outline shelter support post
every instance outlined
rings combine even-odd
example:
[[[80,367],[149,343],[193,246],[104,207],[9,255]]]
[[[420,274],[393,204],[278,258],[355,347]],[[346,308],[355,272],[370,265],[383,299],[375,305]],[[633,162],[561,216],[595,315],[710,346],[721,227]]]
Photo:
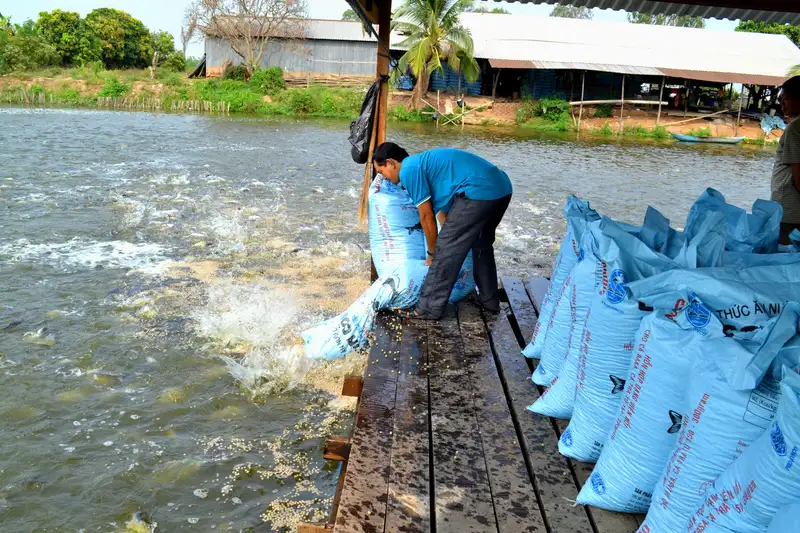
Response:
[[[585,79],[586,71],[583,71],[582,79],[581,96],[581,101],[579,110],[578,127],[578,132],[580,132],[581,127],[582,115],[583,105],[585,94]]]
[[[739,136],[739,130],[741,122],[742,108],[743,106],[742,97],[744,93],[744,85],[742,85],[742,90],[740,96],[739,103],[739,107],[736,125],[735,132],[735,136]]]
[[[370,152],[367,165],[369,176],[373,175],[370,170],[373,149],[386,141],[386,127],[389,89],[388,78],[390,62],[391,6],[391,0],[384,0],[379,10],[378,19],[379,26],[378,31],[379,40],[377,50],[377,77],[385,79],[380,85],[380,90],[377,105]],[[370,278],[373,283],[378,277],[374,262],[370,257],[371,270]],[[362,191],[362,195],[366,195],[366,191]],[[362,202],[367,201],[362,197]]]
[[[495,74],[493,82],[492,93],[492,100],[496,100],[496,91],[499,79],[500,74],[502,70],[503,69],[497,69],[497,71]]]
[[[686,79],[686,92],[684,106],[684,118],[687,116],[688,112],[688,106],[691,90],[690,81]]]
[[[662,108],[663,95],[665,82],[665,75],[662,79],[660,90],[658,109],[658,112],[656,124],[657,126],[661,124],[660,123]]]
[[[626,75],[623,74],[622,81],[621,105],[619,123],[619,134],[621,135],[623,131],[624,109],[625,89],[625,85]]]

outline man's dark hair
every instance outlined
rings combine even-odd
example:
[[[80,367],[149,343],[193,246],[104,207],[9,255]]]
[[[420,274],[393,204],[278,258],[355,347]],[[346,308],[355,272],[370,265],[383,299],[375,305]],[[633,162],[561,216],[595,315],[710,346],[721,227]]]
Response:
[[[782,87],[785,95],[793,99],[800,99],[800,76],[795,76],[784,83]]]
[[[391,159],[401,162],[409,156],[408,152],[403,148],[396,144],[391,142],[384,142],[376,148],[376,149],[373,153],[373,164],[385,165],[386,160]]]

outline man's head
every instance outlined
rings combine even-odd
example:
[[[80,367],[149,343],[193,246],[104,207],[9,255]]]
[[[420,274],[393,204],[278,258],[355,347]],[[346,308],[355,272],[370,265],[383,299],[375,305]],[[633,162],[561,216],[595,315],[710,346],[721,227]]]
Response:
[[[800,76],[795,76],[784,83],[782,87],[781,106],[785,115],[793,117],[800,115]]]
[[[408,152],[397,144],[390,142],[385,142],[376,148],[373,154],[373,163],[375,170],[392,183],[397,184],[400,182],[399,175],[403,160],[409,156]]]

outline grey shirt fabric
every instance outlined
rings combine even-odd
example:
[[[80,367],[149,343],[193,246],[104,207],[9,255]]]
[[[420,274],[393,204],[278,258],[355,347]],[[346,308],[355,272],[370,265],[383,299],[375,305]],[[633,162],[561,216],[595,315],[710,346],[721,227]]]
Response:
[[[774,163],[771,182],[771,199],[781,204],[784,210],[783,223],[800,224],[800,193],[794,188],[792,173],[792,164],[800,164],[800,117],[790,122],[780,140]]]

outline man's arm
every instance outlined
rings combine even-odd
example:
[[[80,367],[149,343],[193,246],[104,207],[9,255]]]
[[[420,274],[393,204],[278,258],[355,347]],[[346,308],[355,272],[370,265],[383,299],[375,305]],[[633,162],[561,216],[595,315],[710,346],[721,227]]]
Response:
[[[427,256],[426,263],[428,266],[432,263],[433,257],[432,253],[435,251],[438,232],[436,224],[436,218],[430,201],[428,200],[419,205],[418,209],[420,216],[420,223],[426,239],[427,247],[427,251],[430,252]]]
[[[440,211],[437,215],[437,219],[440,227],[443,227],[446,221],[448,213],[445,211]]]

